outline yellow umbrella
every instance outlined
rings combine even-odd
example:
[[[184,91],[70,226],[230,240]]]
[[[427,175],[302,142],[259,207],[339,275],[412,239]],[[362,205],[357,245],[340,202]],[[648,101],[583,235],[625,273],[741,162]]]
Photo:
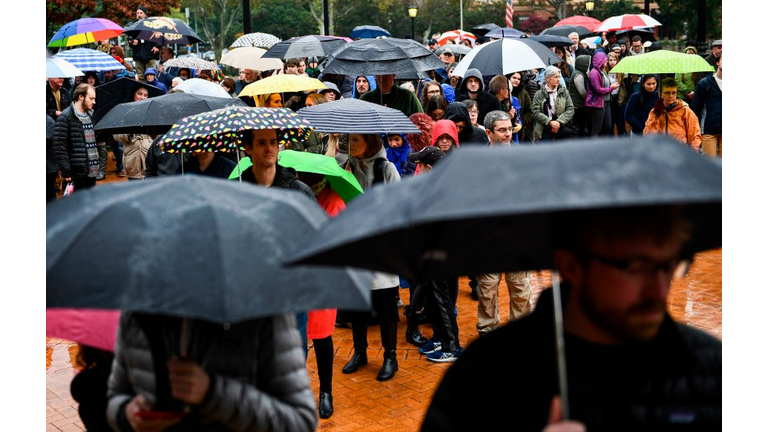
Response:
[[[326,89],[327,87],[320,80],[306,76],[289,74],[277,74],[247,85],[238,96],[255,96],[274,93],[284,93]]]

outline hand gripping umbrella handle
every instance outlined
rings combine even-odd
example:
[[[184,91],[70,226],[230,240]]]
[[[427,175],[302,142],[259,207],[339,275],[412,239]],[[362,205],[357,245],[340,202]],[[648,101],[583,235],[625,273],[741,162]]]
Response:
[[[558,381],[560,393],[562,410],[562,421],[570,420],[566,369],[565,348],[563,322],[562,301],[560,287],[559,274],[555,269],[552,274],[552,283],[555,332],[557,361],[558,365]]]

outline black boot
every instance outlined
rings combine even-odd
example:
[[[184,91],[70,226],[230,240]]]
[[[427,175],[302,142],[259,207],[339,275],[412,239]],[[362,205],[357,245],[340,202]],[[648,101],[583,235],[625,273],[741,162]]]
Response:
[[[398,369],[398,365],[395,350],[386,350],[384,357],[384,361],[379,373],[376,378],[379,381],[385,381],[390,379],[394,377],[395,373]]]
[[[356,372],[360,366],[366,365],[368,363],[367,356],[367,326],[355,322],[352,324],[353,342],[355,351],[352,357],[342,370],[343,374],[350,374]]]
[[[384,351],[384,361],[381,369],[376,379],[380,381],[385,381],[394,377],[395,373],[398,369],[398,365],[396,357],[397,335],[397,322],[390,322],[386,323],[381,323],[381,338]]]
[[[325,392],[321,391],[319,394],[319,415],[321,419],[327,419],[331,417],[334,411],[333,406],[333,398],[330,392]]]
[[[368,361],[367,358],[367,354],[365,351],[361,352],[355,351],[355,352],[349,362],[342,368],[342,373],[346,374],[350,374],[356,372],[360,366],[367,365]]]
[[[427,340],[420,331],[418,327],[418,319],[415,314],[410,308],[410,305],[405,306],[405,313],[407,321],[407,327],[405,335],[407,342],[418,347],[422,346]]]

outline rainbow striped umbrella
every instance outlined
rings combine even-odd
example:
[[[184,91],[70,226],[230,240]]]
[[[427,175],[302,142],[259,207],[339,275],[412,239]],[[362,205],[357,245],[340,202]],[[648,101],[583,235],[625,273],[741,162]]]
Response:
[[[124,30],[122,27],[107,19],[101,18],[83,18],[68,23],[61,27],[48,44],[48,47],[66,47],[91,43],[119,36]]]

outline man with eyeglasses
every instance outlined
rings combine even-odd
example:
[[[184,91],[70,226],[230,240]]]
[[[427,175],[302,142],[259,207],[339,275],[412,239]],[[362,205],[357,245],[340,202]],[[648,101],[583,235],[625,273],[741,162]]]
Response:
[[[667,299],[673,278],[682,276],[686,267],[685,245],[694,238],[695,231],[684,207],[672,205],[570,211],[551,216],[553,231],[553,262],[562,281],[563,313],[570,422],[561,422],[562,408],[559,392],[552,289],[543,291],[534,310],[529,316],[505,326],[471,343],[443,377],[426,415],[422,430],[491,430],[501,424],[513,424],[516,430],[646,431],[721,430],[722,424],[722,342],[710,335],[674,320],[667,311]]]
[[[643,45],[643,42],[640,36],[635,35],[631,39],[631,45],[629,51],[629,55],[633,56],[638,55],[645,53],[645,49]]]
[[[645,123],[644,135],[657,134],[667,135],[687,145],[697,152],[702,145],[702,137],[698,117],[683,99],[678,99],[678,85],[674,78],[668,77],[661,81],[660,99],[656,101]]]

